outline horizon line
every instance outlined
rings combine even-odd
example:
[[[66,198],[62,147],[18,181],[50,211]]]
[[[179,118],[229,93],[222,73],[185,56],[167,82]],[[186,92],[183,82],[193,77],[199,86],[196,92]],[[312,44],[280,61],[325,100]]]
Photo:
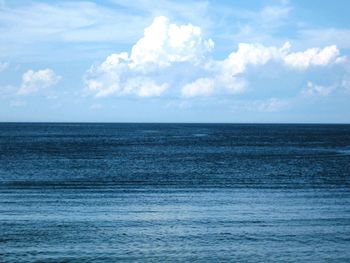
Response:
[[[211,124],[218,125],[222,124],[243,125],[350,125],[350,122],[146,122],[132,122],[134,121],[126,122],[109,122],[87,121],[0,121],[0,124]]]

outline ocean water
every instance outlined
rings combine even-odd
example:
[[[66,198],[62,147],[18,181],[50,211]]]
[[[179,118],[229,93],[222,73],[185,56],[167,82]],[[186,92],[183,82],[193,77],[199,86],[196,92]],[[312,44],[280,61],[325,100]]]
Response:
[[[234,262],[350,262],[350,125],[174,124],[60,124],[1,123],[0,128],[0,262]]]

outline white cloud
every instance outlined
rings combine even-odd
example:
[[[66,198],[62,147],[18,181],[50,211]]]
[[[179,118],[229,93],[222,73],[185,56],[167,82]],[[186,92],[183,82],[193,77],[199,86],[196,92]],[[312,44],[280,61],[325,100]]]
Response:
[[[258,44],[254,44],[240,43],[236,52],[231,53],[223,63],[223,65],[229,73],[233,75],[243,73],[245,70],[247,65],[263,65],[270,61],[275,61],[284,63],[289,66],[300,69],[306,69],[312,66],[324,66],[344,61],[344,57],[339,56],[340,53],[338,49],[335,45],[328,46],[322,49],[320,48],[312,48],[299,52],[290,52],[291,44],[287,41],[281,48],[273,47],[275,46],[268,47]]]
[[[336,46],[332,45],[322,48],[311,48],[303,51],[291,52],[291,44],[287,41],[282,47],[270,46],[265,46],[261,44],[240,43],[237,50],[231,53],[224,60],[212,60],[208,55],[215,45],[211,39],[204,39],[200,28],[191,24],[179,25],[170,22],[168,18],[161,16],[155,18],[152,24],[144,30],[144,34],[131,49],[130,54],[126,52],[109,55],[103,63],[93,66],[88,72],[85,79],[87,90],[99,98],[113,94],[118,95],[133,95],[143,97],[160,96],[171,87],[174,91],[180,89],[182,97],[208,96],[217,93],[238,93],[244,91],[248,83],[244,76],[249,66],[262,66],[270,62],[276,63],[301,70],[305,70],[311,67],[331,65],[335,63],[345,62],[345,58],[340,56],[340,52]],[[276,16],[289,12],[287,9],[280,13],[281,10],[269,9],[267,13],[276,12]]]
[[[119,54],[113,54],[107,57],[105,61],[102,64],[94,66],[89,70],[85,80],[87,88],[91,92],[95,93],[96,97],[101,97],[109,95],[114,93],[118,93],[123,94],[125,89],[121,84],[121,76],[123,73],[128,71],[128,53],[121,53]]]
[[[241,92],[245,89],[247,82],[239,76],[244,73],[248,65],[263,65],[272,60],[278,60],[285,53],[286,45],[279,49],[275,47],[267,47],[257,44],[240,43],[236,52],[232,52],[227,58],[221,61],[215,61],[206,65],[206,66],[213,77],[206,77],[200,78],[191,83],[185,85],[182,89],[182,94],[184,97],[207,96],[211,94],[216,90],[223,90],[230,93],[237,93]]]
[[[44,70],[32,71],[34,70],[29,70],[23,74],[22,79],[22,83],[20,88],[17,93],[17,94],[22,95],[26,95],[37,92],[37,91],[46,89],[57,84],[61,77],[56,74],[53,70],[49,69],[42,69]]]
[[[204,40],[200,28],[190,24],[184,25],[171,24],[167,17],[156,17],[151,25],[144,30],[144,36],[132,47],[130,55],[126,52],[109,55],[104,62],[91,68],[88,72],[85,80],[88,91],[93,92],[97,97],[101,97],[113,94],[120,95],[128,95],[133,94],[142,97],[159,96],[168,88],[168,84],[162,80],[157,81],[155,74],[163,69],[177,63],[187,63],[196,65],[205,58],[205,54],[211,50],[214,44],[212,40]]]
[[[318,48],[314,48],[308,49],[302,52],[297,52],[288,54],[284,58],[284,62],[288,65],[300,69],[305,69],[311,66],[325,66],[334,63],[340,59],[339,54],[340,53],[338,49],[335,45],[331,45],[326,47],[322,49]]]
[[[261,65],[265,64],[273,58],[277,59],[280,55],[280,53],[278,49],[274,47],[266,47],[262,45],[254,44],[240,43],[236,52],[232,52],[228,57],[228,58],[223,61],[223,66],[225,70],[230,74],[235,75],[245,72],[246,66],[250,64],[255,65]]]
[[[239,76],[245,72],[248,65],[263,65],[272,60],[279,60],[285,54],[286,50],[289,46],[289,43],[286,43],[283,47],[279,49],[275,47],[266,47],[262,45],[258,44],[254,44],[240,43],[236,52],[232,52],[226,59],[217,63],[218,68],[217,77],[217,86],[223,86],[227,90],[233,93],[242,92],[245,88],[246,84],[245,80],[239,79]]]
[[[207,96],[212,94],[215,88],[215,81],[214,79],[206,78],[200,78],[191,83],[185,85],[182,89],[182,95],[185,97],[204,96]]]
[[[130,67],[141,67],[143,70],[151,65],[161,66],[168,66],[174,62],[186,62],[184,61],[198,62],[209,51],[213,48],[214,43],[211,39],[207,40],[202,40],[202,33],[200,28],[191,24],[181,25],[171,24],[168,18],[161,16],[155,18],[152,24],[144,30],[144,36],[133,46],[130,57],[131,61]]]
[[[121,53],[119,54],[113,54],[106,59],[102,64],[92,67],[87,74],[85,81],[88,91],[94,93],[96,97],[103,97],[114,94],[119,95],[131,95],[133,94],[142,97],[160,96],[168,87],[166,83],[159,84],[150,78],[136,74],[134,69],[131,68],[130,64],[130,60],[127,53]]]
[[[126,82],[125,87],[126,94],[133,93],[141,97],[145,97],[160,96],[168,87],[169,86],[165,83],[159,85],[155,83],[155,82],[148,78],[131,78]]]
[[[240,76],[245,73],[249,65],[256,66],[264,65],[271,61],[278,63],[285,64],[290,67],[304,70],[312,66],[325,66],[330,64],[337,63],[344,58],[339,56],[339,51],[335,45],[321,49],[317,48],[310,49],[303,52],[298,52],[294,53],[290,52],[291,44],[287,42],[280,48],[272,46],[268,47],[260,44],[239,43],[237,51],[233,52],[225,59],[221,61],[215,61],[208,66],[213,76],[212,78],[208,78],[208,76],[200,78],[195,81],[184,86],[182,90],[182,96],[189,97],[208,95],[214,93],[214,90],[224,90],[231,93],[237,93],[242,92],[246,88],[247,82],[242,78]]]
[[[317,96],[321,96],[325,97],[329,95],[334,91],[336,87],[335,85],[329,86],[323,86],[314,84],[313,82],[309,81],[307,84],[307,88],[302,91],[302,94],[306,96],[312,96],[316,95]]]

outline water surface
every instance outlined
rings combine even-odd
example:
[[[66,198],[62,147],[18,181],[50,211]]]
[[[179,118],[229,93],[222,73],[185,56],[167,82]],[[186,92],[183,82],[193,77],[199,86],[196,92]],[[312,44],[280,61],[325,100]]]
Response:
[[[207,262],[219,261],[270,262],[318,262],[323,261],[350,262],[350,125],[308,125],[142,124],[30,124],[2,123],[0,130],[0,262],[113,262],[117,261],[180,262],[192,261]]]

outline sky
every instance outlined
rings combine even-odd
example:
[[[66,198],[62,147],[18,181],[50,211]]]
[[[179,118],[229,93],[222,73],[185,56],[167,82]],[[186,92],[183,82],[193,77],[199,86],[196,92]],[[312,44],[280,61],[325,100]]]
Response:
[[[0,122],[185,122],[228,123],[350,123],[350,15],[350,1],[344,0],[331,1],[319,0],[299,1],[275,0],[197,1],[143,0],[126,1],[120,0],[91,1],[53,0],[0,0]]]

